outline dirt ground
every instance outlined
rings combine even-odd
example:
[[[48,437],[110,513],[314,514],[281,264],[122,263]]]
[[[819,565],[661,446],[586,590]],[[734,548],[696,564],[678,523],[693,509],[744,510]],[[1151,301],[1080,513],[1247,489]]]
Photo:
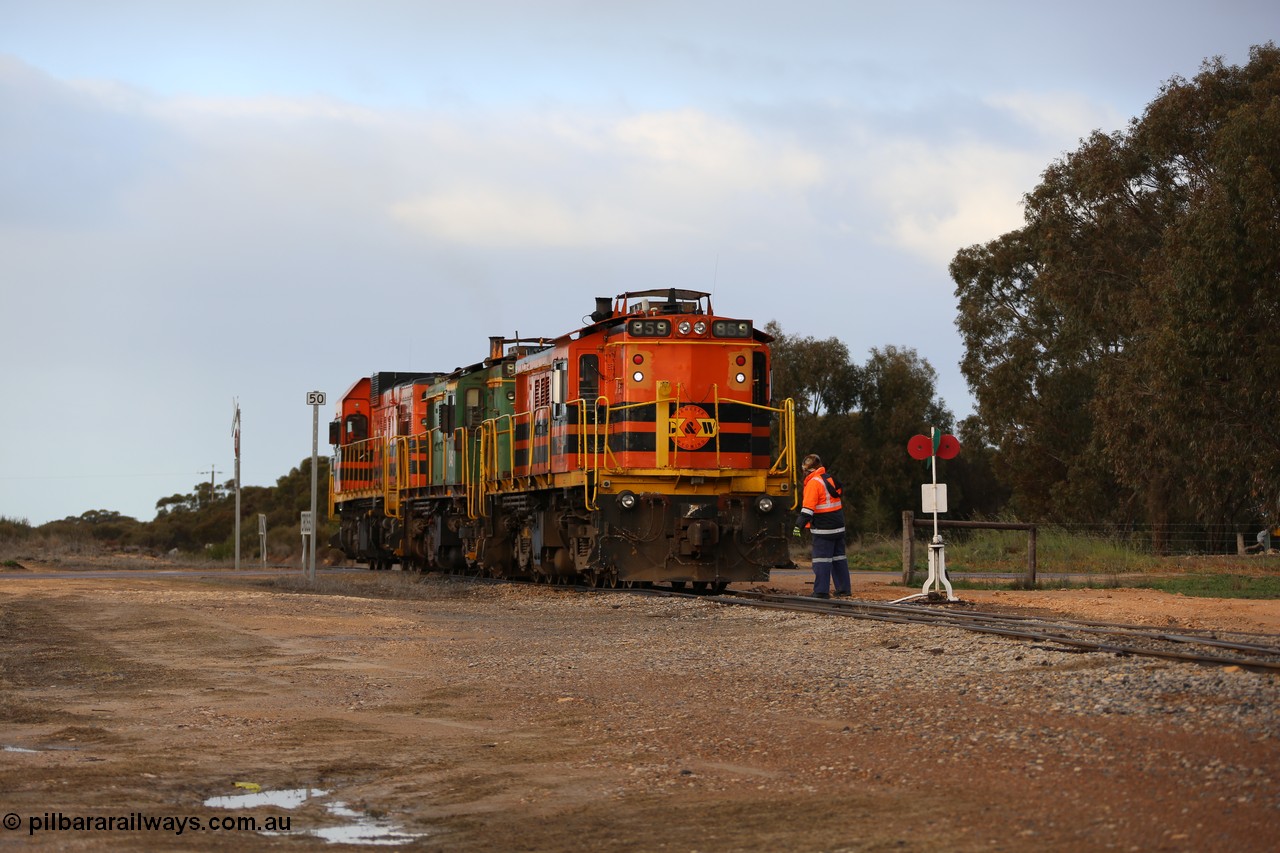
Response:
[[[0,570],[0,849],[327,849],[395,843],[414,850],[1273,850],[1280,847],[1280,731],[1274,675],[1040,649],[1008,640],[688,602],[480,585],[393,572],[325,571],[314,589],[292,573],[92,571],[67,563]],[[1280,602],[1194,599],[1148,591],[961,592],[978,604],[1060,612],[1089,618],[1280,635]],[[857,575],[854,596],[888,600],[908,593],[886,576]],[[805,591],[808,573],[776,572],[770,588]]]

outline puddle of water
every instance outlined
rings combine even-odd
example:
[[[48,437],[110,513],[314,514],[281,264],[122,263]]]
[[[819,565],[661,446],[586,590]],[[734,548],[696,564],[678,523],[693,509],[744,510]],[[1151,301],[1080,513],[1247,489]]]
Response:
[[[287,809],[296,808],[312,797],[320,797],[328,795],[329,791],[320,789],[300,788],[277,791],[264,791],[237,795],[214,797],[205,800],[203,805],[207,807],[231,809],[253,808],[271,806]]]
[[[367,813],[354,810],[341,800],[323,804],[327,814],[346,822],[339,825],[301,831],[331,843],[378,846],[392,846],[410,843],[424,834],[406,831],[389,820],[376,818]],[[299,788],[276,791],[264,791],[239,795],[212,797],[205,800],[204,806],[213,808],[238,809],[271,806],[287,809],[296,808],[311,799],[327,796],[330,792],[322,789]],[[286,835],[295,833],[264,832],[263,835]]]
[[[410,843],[423,835],[423,833],[409,833],[388,820],[375,818],[365,813],[350,809],[343,802],[336,802],[326,805],[326,810],[332,815],[350,821],[347,825],[314,829],[308,833],[332,843],[361,844],[366,845],[391,846]]]

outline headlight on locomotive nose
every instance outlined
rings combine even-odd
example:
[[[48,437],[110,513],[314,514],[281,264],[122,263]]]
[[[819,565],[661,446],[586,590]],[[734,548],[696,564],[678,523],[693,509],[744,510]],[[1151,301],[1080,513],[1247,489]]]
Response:
[[[774,509],[774,502],[771,496],[767,495],[760,495],[756,501],[756,509],[763,514],[768,514]]]
[[[625,510],[629,510],[634,509],[637,503],[637,496],[632,492],[628,491],[624,491],[618,494],[617,500],[620,507]]]

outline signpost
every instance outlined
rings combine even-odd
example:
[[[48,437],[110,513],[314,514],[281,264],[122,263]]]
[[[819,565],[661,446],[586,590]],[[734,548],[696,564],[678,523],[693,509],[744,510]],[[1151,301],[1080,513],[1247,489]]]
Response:
[[[234,526],[234,570],[240,570],[241,542],[240,528],[241,518],[240,444],[240,430],[241,422],[240,409],[237,398],[234,402],[233,434],[234,442],[235,513]]]
[[[307,393],[307,404],[313,406],[313,435],[311,479],[311,509],[309,514],[304,514],[303,527],[304,539],[309,533],[310,541],[309,560],[307,566],[307,582],[314,584],[315,580],[316,533],[314,521],[317,512],[319,407],[326,404],[326,394],[321,391],[312,391]]]
[[[300,525],[302,540],[302,568],[309,581],[314,581],[314,560],[309,555],[314,554],[313,513],[308,511],[300,511]]]
[[[922,511],[933,515],[933,537],[929,546],[928,575],[921,593],[905,597],[897,602],[930,596],[932,586],[936,592],[940,584],[945,588],[948,601],[957,601],[946,573],[944,542],[939,532],[938,514],[947,512],[947,499],[946,484],[937,483],[937,458],[953,459],[961,450],[958,440],[952,435],[943,433],[935,427],[931,427],[931,436],[917,435],[908,441],[908,452],[911,457],[920,460],[929,459],[932,475],[932,483],[922,484]]]

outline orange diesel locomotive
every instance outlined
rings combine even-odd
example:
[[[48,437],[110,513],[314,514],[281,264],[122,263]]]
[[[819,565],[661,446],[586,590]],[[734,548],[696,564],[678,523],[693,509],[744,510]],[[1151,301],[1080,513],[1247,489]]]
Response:
[[[708,293],[667,288],[598,299],[589,325],[554,339],[490,339],[490,356],[482,362],[447,373],[380,373],[356,383],[340,403],[330,438],[335,447],[330,494],[331,516],[341,519],[337,543],[349,557],[382,569],[397,563],[409,568],[481,571],[492,576],[554,581],[579,580],[606,586],[659,583],[721,588],[735,581],[766,581],[771,567],[789,563],[786,538],[796,500],[793,406],[790,400],[771,406],[769,340],[749,322],[715,315]]]

